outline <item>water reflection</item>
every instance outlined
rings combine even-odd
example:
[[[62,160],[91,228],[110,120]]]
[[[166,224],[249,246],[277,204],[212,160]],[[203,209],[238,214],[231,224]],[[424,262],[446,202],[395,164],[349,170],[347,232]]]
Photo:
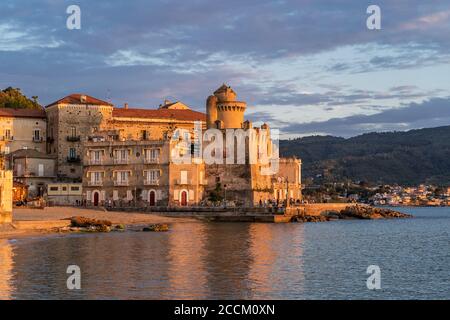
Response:
[[[393,221],[344,221],[314,224],[194,223],[175,223],[168,233],[134,232],[78,235],[33,239],[22,239],[14,243],[4,241],[0,242],[0,299],[35,299],[300,299],[317,298],[321,299],[376,298],[449,298],[448,266],[450,262],[448,252],[450,216],[438,210],[435,217],[427,210],[421,218]],[[384,268],[383,290],[372,292],[366,289],[366,267],[375,262]],[[77,264],[82,272],[82,290],[67,290],[67,266]]]
[[[12,245],[6,240],[0,240],[0,300],[11,299],[12,295],[12,287],[11,283],[13,267],[13,254]]]

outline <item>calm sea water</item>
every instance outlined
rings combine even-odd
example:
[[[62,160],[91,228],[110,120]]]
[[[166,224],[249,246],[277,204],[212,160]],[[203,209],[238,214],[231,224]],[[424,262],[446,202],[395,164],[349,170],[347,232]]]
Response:
[[[76,235],[0,242],[0,299],[33,299],[450,299],[450,208],[408,208],[400,210],[413,214],[415,219],[364,221],[339,221],[323,223],[291,224],[207,223],[175,223],[169,233],[148,233],[136,232]],[[66,286],[67,265],[79,265],[82,273],[82,290],[69,291]],[[368,290],[366,284],[368,265],[378,265],[381,269],[381,290]]]

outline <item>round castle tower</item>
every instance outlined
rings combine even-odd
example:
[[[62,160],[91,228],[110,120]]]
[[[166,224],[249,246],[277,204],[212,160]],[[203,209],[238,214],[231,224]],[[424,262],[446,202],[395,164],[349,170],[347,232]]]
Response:
[[[242,128],[244,121],[244,113],[246,109],[246,103],[244,102],[236,101],[236,93],[227,85],[224,84],[214,92],[214,95],[209,96],[206,103],[207,123],[207,128],[217,128],[221,129],[236,128]]]

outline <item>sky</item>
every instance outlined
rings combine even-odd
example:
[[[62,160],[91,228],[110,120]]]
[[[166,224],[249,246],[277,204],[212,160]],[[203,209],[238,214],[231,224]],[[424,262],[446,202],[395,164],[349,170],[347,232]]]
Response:
[[[372,131],[388,131],[450,125],[450,1],[397,0],[393,1],[299,0],[270,1],[262,0],[146,0],[113,1],[15,0],[2,0],[0,6],[0,88],[19,87],[26,96],[38,96],[41,104],[45,105],[72,93],[83,93],[111,102],[119,107],[125,103],[138,108],[156,108],[165,100],[182,101],[196,110],[205,112],[206,97],[225,82],[238,93],[238,99],[248,103],[246,118],[258,124],[266,122],[273,128],[278,128],[284,138],[321,134],[349,137]],[[366,25],[368,5],[378,5],[381,11],[381,30],[369,30]],[[69,30],[65,24],[70,15],[66,11],[69,5],[78,5],[81,10],[81,29]]]

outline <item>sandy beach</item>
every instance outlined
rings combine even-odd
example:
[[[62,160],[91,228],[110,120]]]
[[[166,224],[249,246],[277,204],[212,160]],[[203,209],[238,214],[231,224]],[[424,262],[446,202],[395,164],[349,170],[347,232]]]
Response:
[[[169,217],[153,213],[110,212],[99,209],[90,209],[70,207],[48,207],[43,209],[15,208],[13,211],[13,223],[8,225],[0,226],[0,239],[6,239],[50,234],[54,233],[58,233],[58,228],[69,226],[70,224],[69,218],[75,216],[81,216],[94,219],[103,220],[108,220],[115,224],[122,224],[128,226],[157,223],[165,223],[169,224],[174,223],[191,222],[196,220],[192,218],[179,217]]]

